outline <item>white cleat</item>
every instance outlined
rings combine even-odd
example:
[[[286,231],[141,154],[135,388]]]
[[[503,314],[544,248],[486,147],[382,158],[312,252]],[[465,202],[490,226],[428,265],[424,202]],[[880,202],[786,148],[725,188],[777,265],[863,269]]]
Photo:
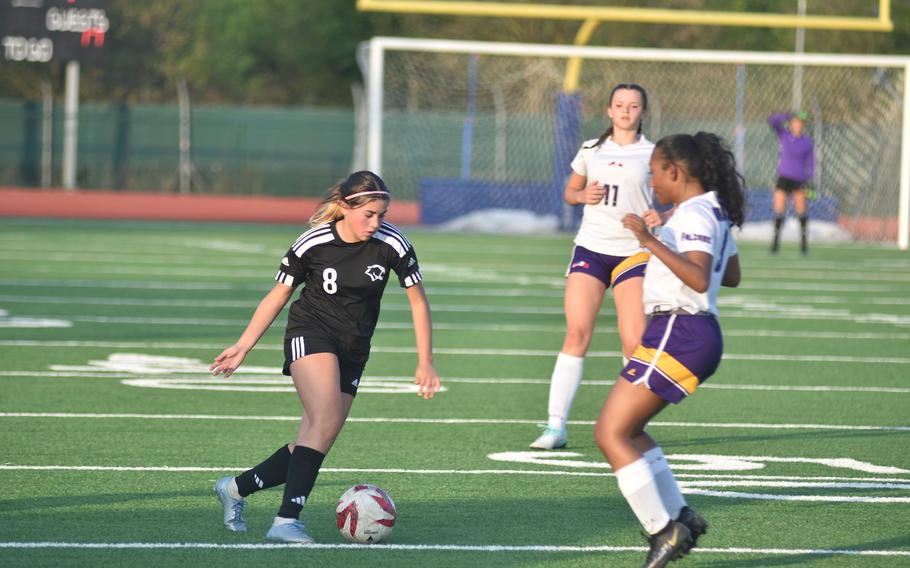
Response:
[[[247,529],[243,517],[243,513],[246,503],[244,499],[234,499],[230,494],[227,487],[233,478],[229,475],[218,480],[213,488],[223,506],[224,516],[224,526],[229,530],[236,532],[245,532]]]
[[[530,448],[549,450],[563,448],[567,446],[567,432],[565,428],[555,428],[547,426],[539,437],[535,441],[530,444]]]
[[[305,530],[303,523],[296,519],[289,522],[283,522],[279,525],[276,518],[276,521],[267,533],[266,538],[272,541],[284,543],[290,543],[311,544],[316,542]]]

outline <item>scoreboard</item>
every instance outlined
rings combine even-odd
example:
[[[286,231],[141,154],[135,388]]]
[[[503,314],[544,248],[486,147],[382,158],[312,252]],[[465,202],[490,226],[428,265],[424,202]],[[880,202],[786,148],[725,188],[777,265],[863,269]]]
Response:
[[[0,0],[0,48],[6,61],[44,62],[51,61],[90,61],[100,57],[104,50],[106,35],[110,27],[103,0]]]

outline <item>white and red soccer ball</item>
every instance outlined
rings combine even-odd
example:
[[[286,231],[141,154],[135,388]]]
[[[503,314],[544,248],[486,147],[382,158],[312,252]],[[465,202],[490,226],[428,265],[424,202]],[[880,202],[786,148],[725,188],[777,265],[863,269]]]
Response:
[[[347,490],[340,498],[336,507],[336,514],[337,526],[342,535],[349,540],[358,543],[378,543],[382,541],[391,533],[397,518],[397,509],[391,497],[380,487],[370,484],[358,484]]]

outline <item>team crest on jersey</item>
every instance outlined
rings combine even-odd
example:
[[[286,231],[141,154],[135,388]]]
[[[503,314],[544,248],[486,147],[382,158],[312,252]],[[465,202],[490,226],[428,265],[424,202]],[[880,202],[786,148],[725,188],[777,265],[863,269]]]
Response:
[[[383,266],[374,264],[367,267],[365,274],[370,277],[372,282],[383,280],[385,273],[385,269]]]

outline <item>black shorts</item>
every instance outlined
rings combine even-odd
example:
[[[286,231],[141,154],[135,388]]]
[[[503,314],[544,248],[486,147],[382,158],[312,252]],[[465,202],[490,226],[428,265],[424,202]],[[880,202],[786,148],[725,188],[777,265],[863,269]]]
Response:
[[[805,189],[806,182],[796,180],[782,176],[779,176],[776,184],[776,188],[782,190],[788,194],[793,192],[793,191]]]
[[[333,353],[337,356],[340,373],[340,391],[355,396],[369,356],[369,347],[361,348],[351,348],[343,345],[335,339],[323,336],[314,335],[312,336],[303,336],[285,337],[284,347],[285,359],[283,370],[284,375],[291,375],[290,366],[296,360],[307,355],[318,353]]]

